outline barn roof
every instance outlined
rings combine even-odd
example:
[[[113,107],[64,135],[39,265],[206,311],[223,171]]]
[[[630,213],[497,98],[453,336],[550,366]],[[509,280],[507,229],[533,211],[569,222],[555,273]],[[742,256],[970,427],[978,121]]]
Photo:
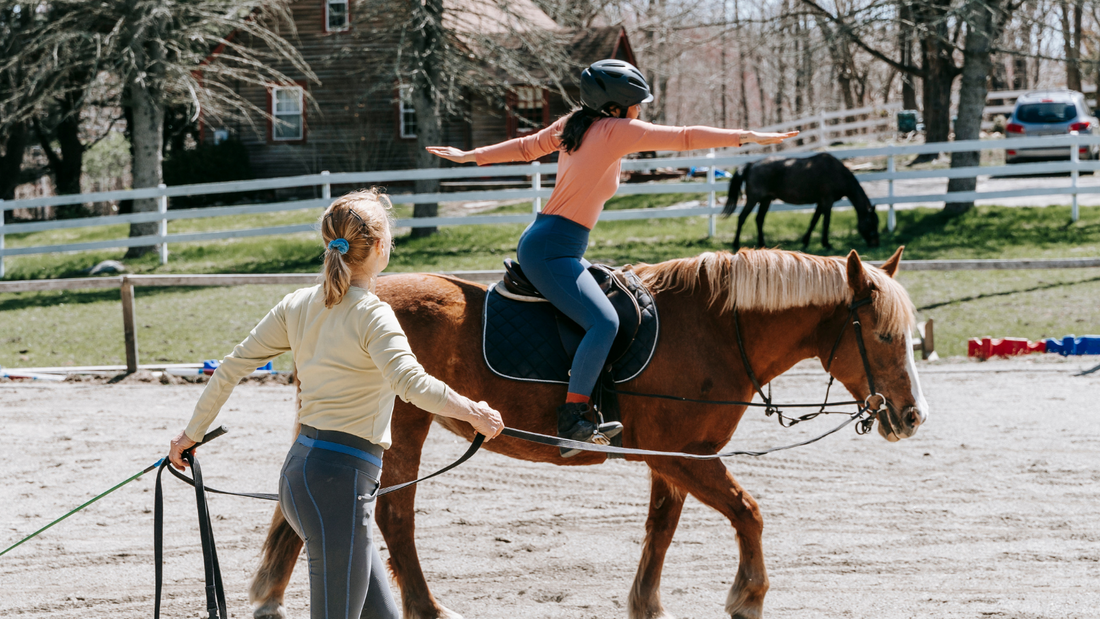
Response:
[[[444,27],[459,32],[484,35],[541,30],[558,30],[559,26],[531,0],[509,0],[505,3],[498,0],[444,0]]]

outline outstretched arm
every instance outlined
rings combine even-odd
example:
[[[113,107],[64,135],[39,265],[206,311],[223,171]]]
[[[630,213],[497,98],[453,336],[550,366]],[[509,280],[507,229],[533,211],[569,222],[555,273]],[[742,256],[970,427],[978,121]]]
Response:
[[[181,470],[187,465],[182,459],[182,452],[201,440],[239,381],[259,367],[290,349],[286,327],[284,306],[281,301],[260,322],[240,344],[225,358],[212,375],[195,407],[192,418],[185,429],[170,442],[169,459],[176,468]]]
[[[625,122],[617,122],[609,126],[609,142],[624,156],[629,153],[655,150],[685,151],[708,148],[737,147],[747,143],[755,143],[764,145],[780,143],[784,140],[799,135],[797,131],[782,133],[766,133],[750,131],[725,129],[703,126],[678,127],[658,125],[637,120],[630,120]]]
[[[479,165],[520,161],[531,161],[552,153],[560,149],[560,136],[564,118],[533,134],[492,145],[466,151],[452,147],[440,147],[436,146],[426,147],[427,151],[437,156],[459,163],[475,162]]]

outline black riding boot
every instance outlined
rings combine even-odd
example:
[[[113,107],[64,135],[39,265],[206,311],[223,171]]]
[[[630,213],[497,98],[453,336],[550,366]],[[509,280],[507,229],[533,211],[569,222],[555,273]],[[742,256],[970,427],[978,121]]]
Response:
[[[589,419],[589,412],[593,418],[597,416],[590,403],[567,403],[557,408],[558,418],[558,437],[576,441],[607,445],[613,437],[621,433],[623,428],[622,424],[618,422],[608,422],[599,424]],[[560,451],[562,457],[566,458],[574,456],[582,450],[562,447]]]

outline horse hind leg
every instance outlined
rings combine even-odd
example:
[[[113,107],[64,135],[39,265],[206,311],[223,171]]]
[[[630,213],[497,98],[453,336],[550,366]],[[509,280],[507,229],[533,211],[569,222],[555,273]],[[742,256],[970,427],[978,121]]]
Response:
[[[413,487],[379,498],[375,512],[375,521],[385,540],[389,553],[389,569],[400,590],[404,619],[461,619],[461,615],[445,607],[436,600],[430,590],[421,567],[415,543],[415,502],[417,487]],[[393,435],[402,437],[386,453],[382,482],[385,486],[416,478],[419,471],[423,447],[431,426],[432,416],[408,404],[397,402],[393,419]]]
[[[671,619],[662,606],[659,587],[666,553],[677,527],[684,503],[685,495],[681,490],[657,474],[651,473],[651,498],[641,559],[629,598],[629,619]]]
[[[751,495],[741,487],[720,461],[679,461],[670,459],[650,464],[652,468],[673,483],[689,492],[703,503],[715,509],[727,517],[735,529],[739,547],[739,566],[725,603],[725,612],[734,619],[758,619],[762,617],[763,601],[769,585],[763,557],[761,539],[763,524],[758,505]]]
[[[261,564],[254,577],[249,592],[249,599],[254,607],[254,619],[285,619],[286,615],[283,608],[284,595],[295,565],[304,543],[286,520],[279,505],[276,505],[267,537],[263,545]],[[291,372],[296,390],[295,397],[295,411],[300,409],[301,383],[293,366]],[[300,423],[294,422],[292,435],[297,436],[300,430]]]
[[[249,600],[254,606],[254,619],[286,619],[283,607],[284,594],[303,544],[301,539],[286,520],[279,506],[276,506],[267,538],[263,544],[262,560],[251,585],[249,593]]]

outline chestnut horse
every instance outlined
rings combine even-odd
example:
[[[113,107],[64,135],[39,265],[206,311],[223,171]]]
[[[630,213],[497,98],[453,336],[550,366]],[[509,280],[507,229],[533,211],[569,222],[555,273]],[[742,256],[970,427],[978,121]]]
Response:
[[[662,332],[650,366],[623,389],[709,400],[750,401],[754,392],[737,346],[732,308],[736,305],[750,367],[763,385],[804,359],[818,357],[824,364],[836,345],[829,371],[861,402],[869,397],[867,375],[850,320],[849,303],[870,297],[871,302],[857,310],[873,382],[886,403],[878,415],[880,433],[890,442],[912,436],[928,412],[915,371],[910,336],[914,315],[907,292],[893,278],[902,254],[901,248],[880,268],[863,264],[854,250],[845,260],[774,250],[709,253],[635,268],[656,297]],[[565,386],[513,381],[496,376],[484,363],[481,348],[484,286],[444,276],[413,274],[382,277],[378,283],[378,295],[392,306],[424,368],[468,397],[485,400],[498,409],[509,427],[553,435],[556,427],[556,404],[564,399]],[[628,456],[627,460],[644,461],[651,470],[651,498],[644,546],[627,607],[631,618],[665,617],[659,591],[663,563],[688,493],[725,515],[735,529],[740,549],[738,570],[725,604],[726,613],[735,618],[760,618],[768,582],[761,544],[762,517],[756,501],[736,481],[721,461]],[[746,408],[623,397],[623,446],[654,450],[715,453],[731,439]],[[390,552],[390,568],[401,591],[405,619],[458,618],[433,597],[420,566],[414,539],[415,487],[379,498],[375,517]],[[398,400],[392,417],[394,444],[386,453],[382,484],[388,486],[416,478],[423,446],[433,421],[470,441],[475,434],[468,424],[432,415]],[[276,508],[260,567],[250,590],[256,617],[283,617],[282,598],[302,544]],[[563,465],[594,465],[606,460],[603,454],[587,452],[564,460],[557,449],[502,436],[486,444],[486,448],[513,458]],[[689,407],[698,424],[677,422]]]

